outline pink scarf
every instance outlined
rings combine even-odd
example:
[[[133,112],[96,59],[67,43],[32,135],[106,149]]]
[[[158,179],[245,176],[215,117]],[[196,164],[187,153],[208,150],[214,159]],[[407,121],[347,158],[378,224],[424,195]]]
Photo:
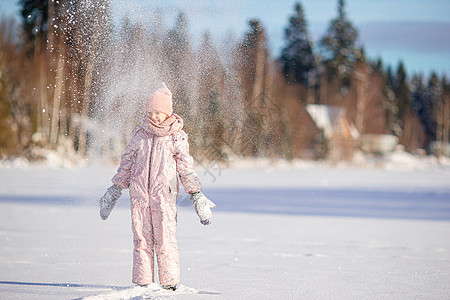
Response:
[[[173,133],[181,131],[183,127],[183,119],[175,113],[170,116],[166,120],[159,124],[154,123],[147,115],[143,115],[142,127],[148,132],[155,135],[160,137],[165,136],[172,135]]]

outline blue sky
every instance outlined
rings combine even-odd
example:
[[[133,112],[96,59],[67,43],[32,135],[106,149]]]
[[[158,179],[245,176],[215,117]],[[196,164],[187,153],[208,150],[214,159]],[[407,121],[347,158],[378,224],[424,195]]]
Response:
[[[346,0],[346,13],[360,33],[359,41],[366,49],[368,58],[381,57],[386,65],[391,64],[395,69],[400,59],[404,62],[408,73],[418,72],[428,75],[431,70],[450,76],[450,0]],[[240,38],[247,29],[247,19],[258,18],[266,29],[272,56],[278,56],[283,44],[283,31],[293,10],[296,0],[230,0],[226,1],[198,0],[160,0],[156,1],[136,0],[112,0],[114,10],[118,16],[127,11],[134,19],[146,19],[154,6],[162,9],[168,27],[172,26],[176,15],[182,10],[187,13],[191,34],[197,38],[206,30],[211,32],[219,45],[226,35],[231,33]],[[302,3],[308,23],[310,35],[315,43],[324,34],[331,19],[336,16],[337,0],[303,0]],[[18,13],[17,0],[0,0],[0,9],[5,12]]]

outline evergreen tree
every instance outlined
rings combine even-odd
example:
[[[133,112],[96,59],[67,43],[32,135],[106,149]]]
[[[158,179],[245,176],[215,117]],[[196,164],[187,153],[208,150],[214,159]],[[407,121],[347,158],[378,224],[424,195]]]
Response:
[[[203,35],[199,51],[198,52],[199,80],[198,85],[199,101],[202,108],[198,110],[196,118],[196,124],[199,128],[202,138],[202,147],[205,155],[210,159],[215,160],[223,158],[222,148],[224,139],[223,122],[223,112],[225,108],[221,108],[220,98],[223,76],[223,70],[218,53],[214,46],[213,42],[209,33],[205,32]]]
[[[295,13],[289,18],[289,22],[284,34],[286,46],[283,48],[280,59],[283,68],[283,72],[288,82],[295,82],[304,84],[308,84],[308,76],[310,71],[315,68],[315,60],[312,48],[312,44],[308,33],[307,26],[302,6],[299,1],[295,5]]]
[[[386,101],[385,105],[386,111],[386,126],[390,133],[400,136],[402,135],[402,130],[398,123],[398,99],[395,93],[395,77],[393,74],[391,66],[388,66],[386,71],[384,74],[385,82],[384,93],[386,96]]]
[[[169,65],[170,79],[168,80],[171,87],[172,91],[176,97],[174,103],[175,108],[184,116],[186,122],[188,123],[192,121],[195,105],[193,108],[193,95],[191,94],[192,79],[193,74],[188,74],[194,69],[191,65],[193,61],[193,54],[189,34],[188,25],[188,21],[185,13],[181,12],[177,16],[174,27],[169,30],[168,35],[164,42],[164,55]]]
[[[338,0],[338,16],[330,22],[327,32],[322,38],[319,43],[322,52],[323,58],[332,78],[335,77],[346,80],[351,73],[360,53],[359,49],[356,44],[358,33],[352,24],[348,19],[344,11],[344,0]]]
[[[199,110],[199,101],[197,84],[199,75],[198,70],[198,65],[196,62],[189,30],[189,24],[187,16],[184,12],[180,12],[177,16],[173,27],[169,29],[162,43],[162,56],[160,59],[165,61],[167,65],[162,69],[166,71],[162,75],[174,95],[174,109],[178,114],[182,116],[187,127],[193,144],[200,145],[202,137],[199,124],[195,121]],[[193,145],[193,153],[197,152]]]
[[[192,52],[189,34],[187,17],[185,13],[181,12],[177,16],[174,27],[169,30],[168,35],[165,41],[164,54],[169,59],[169,63],[171,68],[173,79],[178,79],[180,73],[186,65],[185,65],[190,58]]]
[[[398,100],[398,109],[397,120],[399,124],[403,124],[404,118],[405,113],[411,110],[412,107],[410,90],[407,81],[407,75],[406,71],[402,62],[400,62],[398,66],[394,82],[394,92]]]
[[[437,108],[435,104],[439,101],[442,96],[443,92],[443,86],[442,81],[435,72],[432,72],[428,83],[428,87],[431,99],[431,102],[433,106],[433,108]]]
[[[433,118],[432,109],[433,111],[432,98],[430,92],[429,86],[426,86],[424,78],[420,75],[414,75],[412,82],[412,92],[411,97],[412,97],[414,113],[418,116],[424,130],[426,138],[424,148],[430,153],[430,145],[431,141],[435,140],[435,130],[436,126],[435,121]]]
[[[426,88],[425,87],[423,76],[419,75],[420,74],[416,74],[412,76],[411,85],[411,96],[413,107],[413,111],[415,115],[420,116],[420,115],[422,111],[422,105],[424,101]]]
[[[435,72],[432,72],[428,82],[428,88],[429,100],[426,107],[430,125],[432,130],[434,131],[432,136],[432,140],[436,140],[437,136],[436,137],[437,123],[438,109],[442,109],[441,104],[443,93],[443,88],[442,81]]]
[[[258,19],[253,19],[248,22],[250,28],[248,29],[242,42],[240,43],[238,52],[239,58],[239,75],[245,97],[245,114],[243,121],[244,124],[243,139],[247,146],[245,150],[241,150],[244,154],[259,155],[262,150],[260,146],[264,133],[261,127],[261,116],[258,110],[258,107],[264,97],[264,91],[265,71],[267,55],[266,47],[265,30]]]
[[[20,12],[22,19],[25,38],[26,43],[33,49],[34,45],[35,38],[40,41],[45,40],[48,30],[49,4],[49,0],[19,0]]]
[[[376,60],[368,59],[367,62],[368,66],[374,71],[372,72],[377,72],[381,74],[383,74],[384,78],[386,74],[385,73],[384,66],[383,62],[381,58],[377,58]],[[366,51],[362,48],[361,47],[362,51]]]
[[[393,74],[392,67],[389,65],[386,70],[386,76],[385,74],[386,80],[387,85],[393,89],[394,89],[395,85],[395,79]]]
[[[238,62],[241,75],[241,81],[243,86],[245,97],[248,104],[263,93],[264,72],[267,54],[266,45],[265,30],[260,21],[256,19],[253,19],[248,22],[249,28],[239,46],[238,55],[239,57]]]

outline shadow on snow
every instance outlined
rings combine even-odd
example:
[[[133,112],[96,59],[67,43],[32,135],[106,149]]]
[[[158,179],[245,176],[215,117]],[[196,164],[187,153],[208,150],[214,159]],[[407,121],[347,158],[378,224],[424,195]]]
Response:
[[[306,215],[329,216],[410,219],[437,220],[450,220],[450,191],[446,190],[438,191],[387,191],[367,190],[324,189],[237,189],[223,188],[225,189],[205,189],[204,193],[217,204],[217,211],[298,215]],[[67,196],[36,196],[32,195],[20,196],[0,195],[0,202],[8,202],[59,205],[92,206],[98,205],[98,200],[80,196],[71,197]],[[185,194],[181,194],[178,201],[178,205],[182,210],[191,205],[189,198]],[[121,207],[129,207],[129,199],[128,192],[124,194],[116,206]]]

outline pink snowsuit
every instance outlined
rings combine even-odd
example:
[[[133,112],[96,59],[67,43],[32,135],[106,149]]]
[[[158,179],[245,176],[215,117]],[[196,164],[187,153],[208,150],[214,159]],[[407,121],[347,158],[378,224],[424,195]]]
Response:
[[[186,133],[181,130],[170,135],[162,136],[155,135],[146,130],[144,125],[135,129],[131,140],[121,158],[121,163],[116,175],[112,179],[113,183],[124,189],[129,188],[131,206],[132,226],[134,241],[132,283],[144,285],[154,282],[154,252],[156,252],[160,285],[174,285],[179,283],[180,278],[179,257],[176,236],[177,215],[176,200],[179,190],[177,173],[178,173],[185,191],[189,193],[200,191],[201,186],[193,166],[194,162],[189,153],[189,146]]]

